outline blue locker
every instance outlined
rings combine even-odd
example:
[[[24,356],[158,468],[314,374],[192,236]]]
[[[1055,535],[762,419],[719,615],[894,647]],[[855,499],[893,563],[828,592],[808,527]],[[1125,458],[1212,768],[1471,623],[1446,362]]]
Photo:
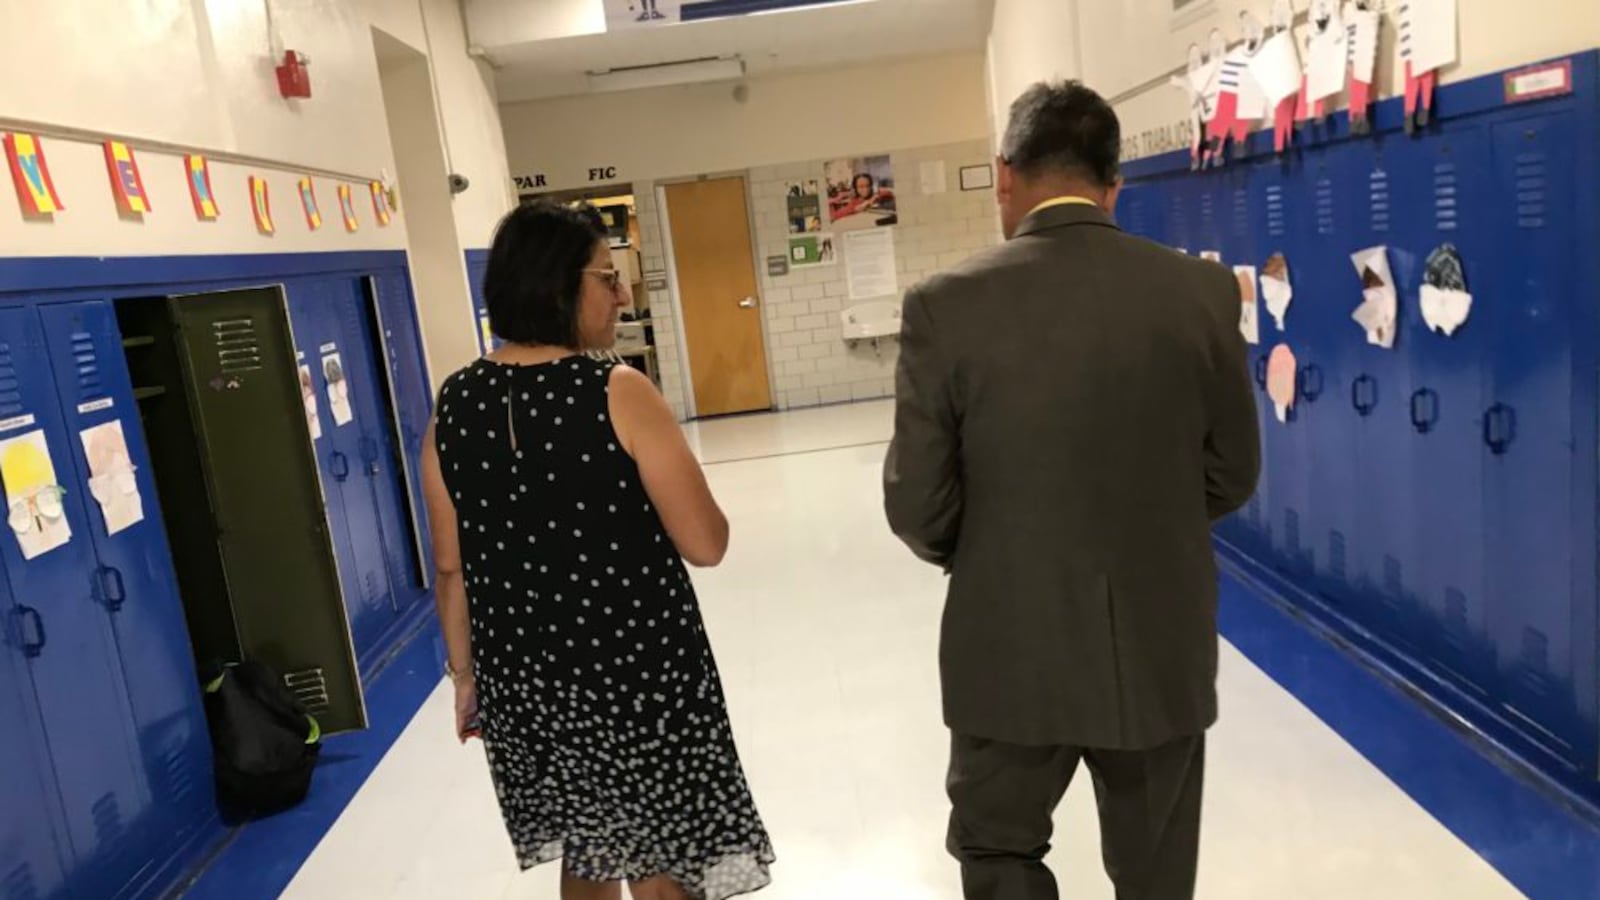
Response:
[[[70,465],[75,472],[68,488],[83,497],[88,514],[83,540],[91,545],[99,564],[94,572],[99,600],[111,624],[141,750],[143,768],[149,778],[154,802],[150,816],[140,823],[140,835],[152,858],[165,858],[210,816],[214,807],[208,731],[182,607],[147,448],[123,353],[121,334],[109,302],[97,301],[39,307],[64,419],[72,436]],[[109,423],[121,423],[133,485],[142,499],[144,520],[111,536],[91,485],[92,463],[84,440],[75,436]],[[114,478],[102,490],[127,490]],[[97,445],[99,456],[111,447]]]
[[[1482,408],[1480,431],[1488,478],[1488,553],[1492,558],[1493,623],[1500,687],[1496,697],[1511,714],[1530,723],[1544,741],[1574,763],[1595,759],[1594,713],[1576,705],[1575,685],[1580,673],[1594,678],[1596,637],[1592,628],[1582,630],[1576,599],[1593,597],[1593,567],[1584,586],[1574,585],[1571,505],[1579,500],[1571,491],[1577,465],[1594,466],[1593,456],[1578,461],[1572,415],[1575,393],[1572,339],[1569,335],[1578,265],[1575,223],[1577,198],[1568,185],[1575,169],[1578,135],[1572,117],[1545,115],[1496,124],[1492,130],[1494,219],[1502,223],[1496,265],[1485,268],[1483,306],[1474,309],[1496,334],[1491,403]],[[1586,515],[1595,515],[1592,497]]]
[[[408,499],[408,513],[419,559],[423,561],[420,586],[424,590],[432,588],[431,541],[428,530],[421,474],[421,456],[423,441],[432,417],[433,395],[410,286],[405,271],[382,272],[370,280],[376,299],[383,356],[387,359],[393,393]]]
[[[47,747],[43,739],[34,692],[24,657],[49,636],[41,637],[40,624],[0,592],[0,612],[4,612],[4,644],[0,648],[0,721],[6,725],[0,732],[0,808],[7,812],[0,816],[0,898],[45,898],[57,895],[64,886],[64,830]]]
[[[31,308],[0,308],[0,428],[0,443],[36,435],[47,445],[59,492],[61,517],[73,535],[70,542],[28,560],[15,533],[0,536],[0,557],[21,622],[34,649],[24,654],[55,774],[55,787],[65,818],[70,859],[75,860],[73,894],[109,898],[152,861],[142,829],[152,806],[151,786],[146,779],[114,637],[100,596],[83,489],[75,482],[70,444],[79,438],[64,427],[38,316]],[[55,524],[47,503],[41,508],[38,494],[21,495],[17,485],[6,485],[8,506],[17,504],[36,530]],[[18,462],[23,469],[37,464],[37,458]],[[0,458],[15,451],[0,444]]]
[[[490,331],[488,313],[483,288],[484,277],[487,267],[487,252],[481,256],[468,252],[466,265],[469,290],[474,317],[478,327],[478,340],[481,352],[486,355],[499,347],[501,342]]]
[[[1288,255],[1297,272],[1296,293],[1287,330],[1261,349],[1269,353],[1277,343],[1286,345],[1293,351],[1300,370],[1295,389],[1301,394],[1288,412],[1287,421],[1277,422],[1270,396],[1262,396],[1271,417],[1265,420],[1264,439],[1265,456],[1270,460],[1263,473],[1270,487],[1269,527],[1273,567],[1294,580],[1307,582],[1315,575],[1307,517],[1311,500],[1312,458],[1307,421],[1307,384],[1313,389],[1326,386],[1308,381],[1307,369],[1318,364],[1311,341],[1330,312],[1329,281],[1334,271],[1325,254],[1301,252]],[[1290,247],[1313,247],[1326,240],[1326,226],[1304,211],[1330,199],[1329,175],[1324,171],[1309,173],[1319,184],[1306,177],[1286,177],[1284,183],[1285,205],[1301,212],[1290,216],[1286,224],[1287,242]]]

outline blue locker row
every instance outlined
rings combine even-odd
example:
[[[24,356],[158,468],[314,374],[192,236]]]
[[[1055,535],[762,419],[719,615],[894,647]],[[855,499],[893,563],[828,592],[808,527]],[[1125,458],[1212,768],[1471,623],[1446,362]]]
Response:
[[[1416,137],[1389,130],[1368,139],[1315,139],[1288,157],[1259,156],[1203,173],[1163,171],[1148,163],[1136,170],[1118,213],[1126,228],[1190,252],[1217,251],[1226,265],[1262,266],[1275,253],[1285,254],[1294,294],[1282,328],[1262,314],[1260,345],[1253,347],[1266,465],[1257,497],[1219,530],[1222,539],[1395,661],[1419,684],[1551,770],[1595,777],[1599,746],[1596,569],[1596,273],[1592,249],[1598,223],[1595,54],[1575,58],[1573,94],[1540,103],[1505,105],[1498,75],[1443,90],[1440,123]],[[1392,350],[1370,344],[1351,314],[1362,301],[1362,280],[1350,254],[1385,246],[1401,301],[1398,335]],[[1418,308],[1429,254],[1446,243],[1458,249],[1473,302],[1469,319],[1452,337],[1430,330]],[[1298,363],[1295,406],[1281,423],[1266,392],[1267,355],[1280,343],[1292,348]]]
[[[478,327],[478,340],[481,353],[486,355],[499,347],[499,342],[490,329],[488,312],[483,291],[484,278],[487,268],[488,250],[467,250],[466,255],[466,267],[470,296],[475,317]]]
[[[419,449],[431,412],[430,386],[407,272],[398,254],[106,261],[0,261],[0,272],[29,292],[0,296],[0,470],[4,471],[11,534],[0,540],[0,598],[4,643],[0,651],[0,840],[0,898],[160,896],[224,836],[212,791],[210,747],[183,609],[114,303],[119,299],[202,292],[263,283],[283,283],[297,345],[306,360],[322,434],[315,444],[355,651],[366,679],[427,611],[429,540],[422,511]],[[104,440],[118,427],[122,440]]]

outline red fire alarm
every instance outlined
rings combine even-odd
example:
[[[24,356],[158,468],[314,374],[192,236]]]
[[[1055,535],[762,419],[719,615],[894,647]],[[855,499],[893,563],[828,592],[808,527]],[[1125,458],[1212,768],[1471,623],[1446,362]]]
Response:
[[[281,95],[289,99],[307,99],[311,97],[311,88],[308,69],[309,61],[304,55],[292,50],[285,52],[282,63],[275,68]]]

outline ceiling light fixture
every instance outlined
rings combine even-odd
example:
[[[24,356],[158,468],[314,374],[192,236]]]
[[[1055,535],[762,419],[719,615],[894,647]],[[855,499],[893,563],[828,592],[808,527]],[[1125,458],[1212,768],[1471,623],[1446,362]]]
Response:
[[[741,57],[725,58],[708,57],[641,66],[625,67],[597,72],[587,72],[590,92],[607,92],[733,80],[745,77],[745,65]]]

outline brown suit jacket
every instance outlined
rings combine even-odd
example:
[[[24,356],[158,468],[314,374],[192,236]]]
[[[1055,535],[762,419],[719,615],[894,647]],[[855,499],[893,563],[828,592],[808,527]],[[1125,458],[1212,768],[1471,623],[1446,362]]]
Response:
[[[891,526],[918,556],[950,571],[940,650],[946,722],[961,734],[1022,744],[1140,750],[1203,731],[1216,720],[1217,577],[1210,524],[1248,501],[1259,475],[1260,445],[1236,280],[1227,269],[1121,232],[1099,208],[1071,204],[1042,210],[1024,221],[1016,238],[912,289],[905,299],[894,438],[885,465],[886,509]]]

